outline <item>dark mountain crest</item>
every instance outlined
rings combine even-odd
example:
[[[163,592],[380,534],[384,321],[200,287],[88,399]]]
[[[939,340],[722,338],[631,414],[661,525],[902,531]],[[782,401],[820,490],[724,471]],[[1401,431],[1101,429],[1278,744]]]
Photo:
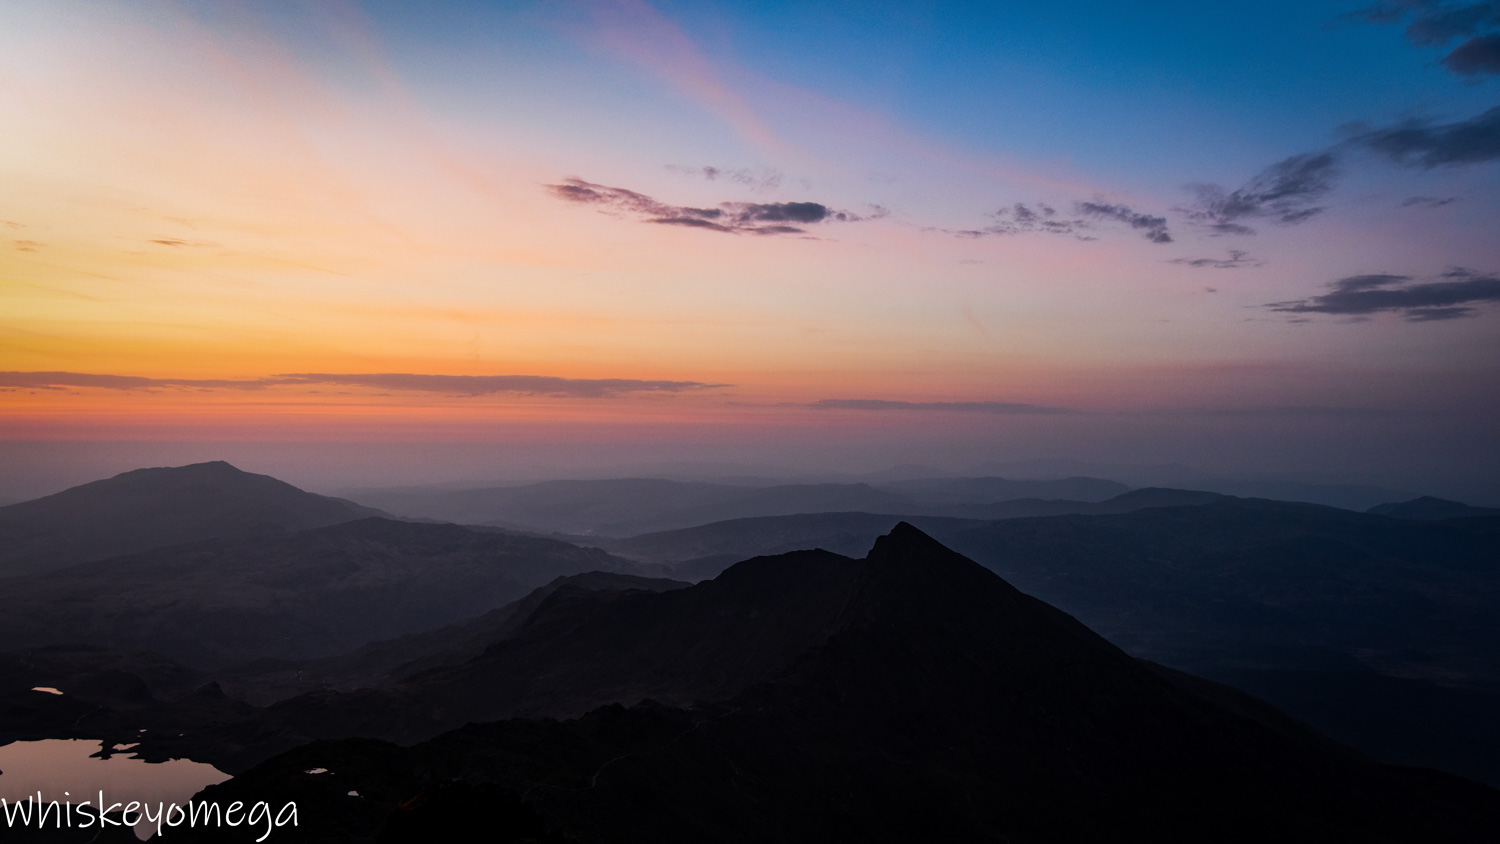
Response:
[[[928,614],[935,624],[951,622],[956,614],[971,611],[987,614],[1002,607],[1017,608],[1025,602],[1038,603],[1017,590],[997,574],[947,547],[904,520],[878,539],[860,566],[858,600],[866,603],[865,610],[897,608],[907,617],[918,611]]]
[[[228,476],[249,474],[227,462],[222,460],[213,460],[176,467],[149,467],[128,471],[115,477],[141,476],[164,473],[174,473],[184,475],[195,474],[205,476]]]
[[[1366,512],[1372,514],[1412,520],[1436,520],[1500,514],[1500,509],[1473,506],[1461,502],[1429,496],[1423,496],[1409,501],[1382,504],[1369,508]]]

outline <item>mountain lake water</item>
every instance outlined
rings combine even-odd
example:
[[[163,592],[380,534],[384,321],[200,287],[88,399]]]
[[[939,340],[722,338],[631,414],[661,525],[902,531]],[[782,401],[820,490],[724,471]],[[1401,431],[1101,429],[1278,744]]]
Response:
[[[99,740],[51,739],[34,741],[17,741],[0,747],[0,797],[13,803],[41,792],[43,803],[84,803],[95,810],[102,790],[106,804],[127,805],[134,800],[153,807],[159,804],[182,806],[203,787],[225,781],[231,777],[208,764],[179,759],[153,764],[129,755],[129,745],[117,745],[109,759],[92,757],[105,746]],[[137,837],[144,840],[156,834],[157,824],[142,817],[135,829]],[[76,825],[79,816],[72,815]],[[55,825],[49,818],[48,827]]]

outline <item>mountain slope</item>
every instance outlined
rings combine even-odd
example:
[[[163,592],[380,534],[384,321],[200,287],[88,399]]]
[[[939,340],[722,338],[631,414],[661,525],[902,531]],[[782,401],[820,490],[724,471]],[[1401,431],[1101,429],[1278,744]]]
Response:
[[[64,642],[150,650],[199,668],[218,668],[261,657],[296,659],[340,654],[372,641],[440,627],[495,609],[558,577],[597,570],[631,573],[635,565],[602,552],[548,539],[468,530],[455,525],[417,524],[371,518],[282,535],[238,540],[214,540],[87,563],[48,573],[7,579],[0,597],[0,650]]]
[[[269,476],[245,473],[222,461],[171,468],[140,469],[76,487],[39,499],[0,508],[0,577],[50,570],[77,563],[196,541],[272,535],[385,514],[349,501],[308,493]]]
[[[444,627],[366,644],[351,652],[313,660],[264,660],[217,674],[228,693],[251,703],[267,704],[316,689],[350,690],[390,686],[420,671],[467,662],[485,652],[488,647],[514,633],[559,589],[583,592],[627,591],[669,591],[691,585],[684,582],[603,571],[591,571],[580,574],[561,576],[502,607]]]

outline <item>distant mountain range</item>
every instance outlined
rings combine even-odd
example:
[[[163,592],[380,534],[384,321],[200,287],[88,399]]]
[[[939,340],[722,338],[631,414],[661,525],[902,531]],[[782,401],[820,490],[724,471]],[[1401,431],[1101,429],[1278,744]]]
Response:
[[[454,525],[409,523],[372,517],[314,529],[246,539],[206,541],[153,550],[0,581],[0,649],[64,642],[150,650],[201,668],[220,668],[261,657],[306,658],[339,654],[374,640],[436,628],[475,616],[519,598],[559,576],[599,570],[633,572],[634,564],[603,552],[544,538],[468,530]]]
[[[222,461],[178,467],[142,469],[72,488],[50,496],[0,508],[0,577],[51,570],[78,563],[167,546],[212,539],[230,539],[273,535],[387,514],[349,501],[308,493],[269,476],[245,473]]]
[[[1193,506],[1226,498],[1218,494],[1184,490],[1144,489],[1131,491],[1100,502],[1036,499],[1017,499],[985,505],[956,504],[949,511],[967,514],[962,517],[839,512],[805,513],[787,516],[734,519],[675,530],[649,533],[618,539],[596,539],[590,543],[628,558],[660,567],[656,570],[691,581],[712,577],[729,565],[749,557],[775,554],[806,548],[820,548],[848,555],[862,555],[876,538],[904,519],[942,534],[991,520],[1066,515],[1125,513],[1154,507]],[[580,536],[578,542],[591,542]]]
[[[1421,520],[1437,520],[1478,516],[1500,515],[1500,508],[1477,507],[1458,502],[1427,496],[1403,502],[1382,504],[1371,508],[1365,512],[1397,518]]]
[[[1175,487],[1211,491],[1228,495],[1319,504],[1361,511],[1384,502],[1403,500],[1412,497],[1413,493],[1369,483],[1323,481],[1273,476],[1215,474],[1177,464],[1147,466],[1090,462],[1068,459],[1044,459],[1024,461],[983,463],[976,466],[974,470],[1016,477],[1047,478],[1083,475],[1111,478],[1136,487]]]
[[[213,686],[117,723],[150,724],[139,751],[211,759],[238,776],[202,792],[198,799],[297,801],[306,840],[458,840],[477,828],[497,840],[616,842],[1201,841],[1489,841],[1500,832],[1500,793],[1454,777],[1375,764],[1237,691],[1131,658],[1074,620],[902,523],[858,560],[816,550],[748,560],[708,582],[667,591],[554,588],[476,657],[414,674],[383,690],[308,693],[262,709],[235,704]],[[183,841],[222,840],[222,830],[172,830]],[[86,707],[88,692],[61,687],[60,706]],[[106,724],[110,706],[79,717]]]
[[[314,692],[292,709],[338,713],[325,692],[404,688],[423,672],[453,673],[520,629],[556,592],[577,608],[606,608],[585,593],[672,590],[713,577],[743,559],[813,548],[857,558],[904,520],[1081,620],[1130,653],[1251,690],[1319,728],[1390,761],[1429,765],[1500,784],[1500,728],[1489,713],[1500,709],[1500,631],[1491,608],[1500,600],[1500,519],[1461,504],[1425,499],[1377,508],[1388,515],[1168,489],[1139,489],[1097,501],[1033,498],[981,503],[987,496],[1025,489],[1002,479],[899,480],[900,492],[861,485],[796,486],[802,504],[847,500],[908,501],[917,510],[977,514],[982,518],[866,512],[824,512],[737,519],[616,539],[594,538],[591,548],[499,528],[399,522],[363,516],[364,510],[219,463],[137,472],[32,502],[55,526],[30,533],[31,574],[0,578],[0,650],[74,643],[72,677],[102,668],[99,647],[154,652],[190,666],[171,676],[219,680],[236,713]],[[543,487],[537,512],[566,515],[593,501],[594,515],[628,525],[771,500],[773,492],[694,505],[691,484],[625,481]],[[131,699],[177,699],[183,686],[116,678],[88,681]],[[114,557],[64,565],[79,545],[64,526],[72,517],[98,549],[161,544]],[[314,737],[293,719],[269,733],[277,747]],[[1101,495],[1109,490],[1088,479],[1065,479],[1054,491]],[[331,524],[304,529],[293,510],[302,503]],[[205,718],[227,706],[211,695],[189,708]],[[451,708],[466,699],[461,682],[443,698]],[[136,521],[117,515],[90,523],[91,511],[141,514]],[[194,534],[195,512],[210,522]],[[169,529],[152,535],[152,518]]]
[[[726,519],[819,512],[855,511],[909,515],[930,515],[987,518],[993,503],[1026,498],[1069,499],[1088,502],[1103,500],[1129,490],[1123,484],[1091,478],[1073,478],[1051,481],[1018,481],[999,478],[964,478],[893,481],[876,485],[860,483],[753,486],[640,478],[607,480],[553,481],[522,486],[461,490],[360,492],[362,501],[403,516],[430,518],[467,524],[500,526],[569,535],[629,536],[647,532],[683,528]]]

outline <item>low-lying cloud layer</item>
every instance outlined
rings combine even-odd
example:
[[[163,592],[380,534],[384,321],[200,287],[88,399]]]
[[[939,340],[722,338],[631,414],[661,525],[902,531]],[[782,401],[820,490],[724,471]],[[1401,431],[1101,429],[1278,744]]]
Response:
[[[782,202],[762,203],[724,202],[710,208],[671,205],[634,191],[587,182],[576,178],[569,178],[558,184],[545,185],[555,197],[574,203],[592,205],[603,211],[634,217],[648,223],[689,227],[728,233],[746,233],[766,235],[807,233],[805,226],[829,222],[855,222],[868,218],[813,202]]]
[[[0,372],[0,387],[41,389],[96,388],[123,390],[181,389],[214,390],[218,389],[253,390],[292,385],[329,385],[472,396],[502,393],[579,398],[602,398],[628,393],[658,392],[678,393],[732,386],[699,382],[625,379],[574,379],[544,376],[518,375],[479,376],[397,373],[353,374],[308,373],[287,374],[251,379],[180,379],[63,372]]]
[[[1094,202],[1083,202],[1076,206],[1079,213],[1087,217],[1121,222],[1141,232],[1146,239],[1156,243],[1169,243],[1173,240],[1167,229],[1167,220],[1163,217],[1138,212],[1125,205]]]
[[[918,402],[872,399],[823,399],[808,406],[818,409],[881,411],[898,410],[952,411],[997,414],[1031,415],[1038,414],[1075,414],[1081,412],[1073,409],[1029,404],[987,401],[955,402]]]
[[[1430,322],[1477,316],[1478,309],[1469,305],[1500,301],[1500,277],[1478,273],[1464,269],[1454,269],[1442,274],[1437,281],[1419,282],[1409,275],[1375,274],[1346,277],[1328,285],[1329,292],[1302,300],[1271,303],[1264,306],[1272,311],[1293,314],[1325,314],[1363,317],[1384,312],[1396,313],[1409,322]]]

